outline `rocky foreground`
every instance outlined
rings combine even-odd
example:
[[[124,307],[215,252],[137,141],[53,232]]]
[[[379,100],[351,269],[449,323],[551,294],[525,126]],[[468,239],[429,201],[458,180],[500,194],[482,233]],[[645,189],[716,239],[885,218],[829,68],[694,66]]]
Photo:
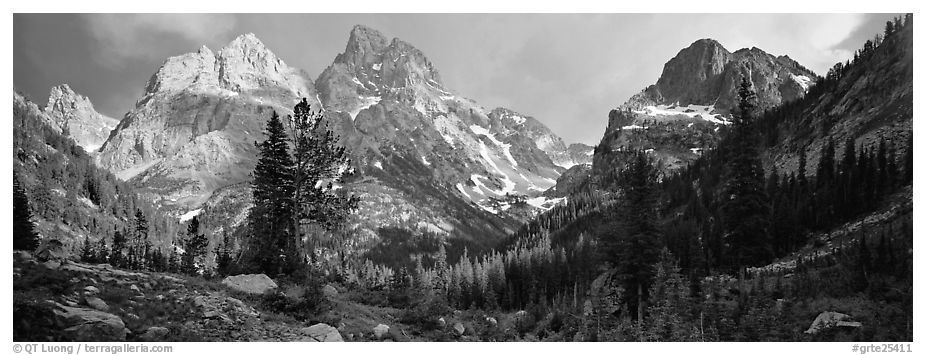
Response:
[[[221,288],[212,283],[165,274],[127,271],[116,269],[106,264],[91,265],[66,261],[52,261],[40,262],[27,253],[19,252],[14,255],[14,337],[16,341],[306,341],[343,341],[338,329],[325,324],[308,325],[277,319],[256,309],[241,299],[247,294],[236,295],[234,290]]]
[[[496,318],[470,312],[453,311],[446,317],[435,316],[427,323],[435,325],[426,331],[415,325],[402,324],[400,320],[408,314],[406,310],[360,303],[356,292],[329,285],[323,288],[325,302],[322,310],[305,319],[300,319],[298,310],[282,312],[278,305],[288,299],[296,300],[304,286],[278,284],[264,275],[240,275],[217,280],[163,273],[122,270],[106,264],[95,265],[64,260],[43,260],[26,252],[14,252],[14,341],[118,341],[141,342],[230,341],[283,341],[294,342],[480,340],[502,339],[514,328],[516,314]]]

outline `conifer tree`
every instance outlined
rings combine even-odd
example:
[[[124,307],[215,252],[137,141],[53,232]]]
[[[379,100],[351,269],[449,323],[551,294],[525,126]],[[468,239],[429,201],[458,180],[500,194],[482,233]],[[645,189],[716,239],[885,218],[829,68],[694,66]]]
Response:
[[[292,262],[298,255],[291,240],[294,236],[293,213],[293,162],[289,152],[285,129],[278,114],[274,111],[267,123],[265,133],[268,139],[256,145],[260,151],[258,161],[252,175],[253,179],[251,183],[253,200],[253,204],[248,217],[250,240],[248,255],[252,267],[265,274],[276,275],[284,271],[285,261]]]
[[[84,240],[82,244],[80,255],[80,260],[83,262],[92,263],[96,263],[96,257],[93,246],[89,239],[89,236],[85,236]]]
[[[119,267],[123,267],[127,266],[125,258],[124,251],[126,244],[126,239],[124,233],[121,231],[117,230],[114,232],[110,255],[110,263],[114,266]]]
[[[305,98],[294,107],[294,114],[289,117],[289,125],[293,148],[293,165],[292,186],[294,207],[293,224],[296,228],[298,240],[308,239],[308,254],[314,257],[316,241],[315,236],[305,236],[305,226],[309,224],[318,225],[329,231],[338,228],[356,207],[358,202],[357,198],[346,193],[345,189],[335,188],[335,184],[343,184],[345,178],[351,175],[350,160],[345,148],[337,144],[338,138],[326,126],[323,114],[319,111],[313,111]]]
[[[38,245],[39,237],[35,230],[35,226],[31,219],[32,215],[31,213],[28,199],[19,181],[17,174],[14,171],[13,182],[13,249],[31,251],[35,250]]]
[[[648,340],[657,341],[685,341],[694,340],[694,330],[686,323],[691,311],[691,300],[688,293],[687,282],[682,276],[673,255],[665,247],[660,254],[659,261],[655,266],[656,270],[651,288],[649,292],[653,305],[648,312],[651,316],[646,320],[647,327],[646,331]]]
[[[223,233],[223,237],[221,246],[217,246],[214,251],[216,259],[216,272],[220,275],[224,276],[229,274],[233,260],[231,253],[232,251],[232,246],[227,232]]]
[[[738,110],[739,117],[735,118],[729,141],[731,158],[725,169],[723,176],[724,186],[721,213],[726,239],[730,247],[728,265],[734,268],[761,264],[770,261],[772,257],[771,243],[768,236],[769,200],[764,189],[764,171],[757,147],[759,142],[756,131],[753,114],[755,107],[755,93],[748,78],[744,77],[738,90],[739,100]]]
[[[822,154],[817,169],[817,187],[819,188],[824,185],[832,183],[835,178],[835,148],[831,138],[828,137],[824,144]]]
[[[436,273],[434,282],[433,283],[434,288],[440,292],[447,293],[449,285],[450,272],[448,268],[446,250],[442,242],[440,243],[438,252],[435,258],[434,268]]]
[[[198,263],[200,264],[207,251],[208,245],[208,240],[205,235],[200,230],[200,225],[198,217],[194,216],[189,223],[184,242],[184,253],[181,258],[181,272],[191,275],[195,275],[199,273]]]
[[[109,263],[109,251],[105,242],[105,238],[101,237],[96,248],[96,262],[101,263]]]
[[[645,296],[653,273],[652,265],[658,256],[659,250],[660,234],[655,221],[655,183],[657,171],[644,151],[633,152],[633,158],[619,175],[618,184],[623,195],[619,215],[606,225],[601,239],[607,259],[616,269],[617,275],[627,293],[624,301],[634,312],[633,319],[642,320]]]

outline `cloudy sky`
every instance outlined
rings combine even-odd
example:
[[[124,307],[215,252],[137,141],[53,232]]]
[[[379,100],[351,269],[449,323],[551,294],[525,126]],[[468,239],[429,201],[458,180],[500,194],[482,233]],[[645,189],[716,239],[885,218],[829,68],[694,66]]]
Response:
[[[896,14],[653,14],[502,14],[482,15],[460,14],[370,14],[248,15],[226,14],[161,15],[105,14],[83,15],[65,14],[13,14],[14,88],[43,106],[51,87],[64,82],[91,99],[99,112],[121,119],[140,97],[146,81],[168,57],[194,51],[203,44],[216,50],[242,33],[253,32],[283,60],[316,76],[344,49],[351,27],[361,23],[380,30],[388,37],[399,37],[421,49],[438,69],[448,87],[488,108],[502,106],[536,117],[569,142],[598,143],[606,125],[608,111],[657,80],[666,61],[698,38],[715,38],[731,52],[744,47],[757,47],[775,55],[786,54],[821,75],[837,61],[846,61],[854,50],[883,29],[884,22]]]

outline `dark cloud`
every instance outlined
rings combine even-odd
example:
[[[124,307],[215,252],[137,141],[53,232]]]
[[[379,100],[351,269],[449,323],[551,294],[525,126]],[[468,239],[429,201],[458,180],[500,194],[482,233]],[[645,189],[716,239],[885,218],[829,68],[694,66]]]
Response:
[[[376,28],[389,37],[399,37],[424,51],[440,71],[447,86],[461,94],[474,99],[490,109],[501,105],[538,118],[569,142],[597,143],[606,125],[608,111],[657,79],[665,62],[693,41],[707,36],[718,40],[730,50],[755,46],[774,54],[786,54],[821,74],[835,62],[849,58],[853,50],[883,29],[883,22],[893,15],[817,14],[750,15],[728,14],[274,14],[106,15],[14,14],[14,86],[43,105],[51,86],[66,82],[92,100],[100,112],[121,118],[140,96],[145,83],[167,57],[196,50],[201,44],[217,50],[237,35],[251,31],[287,63],[316,76],[344,49],[352,25],[363,24]]]

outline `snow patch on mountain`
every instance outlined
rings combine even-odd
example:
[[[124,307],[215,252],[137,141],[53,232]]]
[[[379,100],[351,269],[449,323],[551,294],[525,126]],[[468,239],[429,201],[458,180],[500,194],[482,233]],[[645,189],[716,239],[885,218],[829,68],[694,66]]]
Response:
[[[622,130],[641,130],[646,129],[645,127],[634,124],[633,125],[629,125],[621,127]]]
[[[353,121],[356,117],[361,111],[369,108],[379,103],[382,98],[378,96],[360,96],[360,102],[358,106],[353,110],[348,113]]]
[[[642,114],[655,117],[664,116],[672,116],[683,115],[692,118],[699,118],[712,123],[726,125],[732,123],[721,115],[712,113],[715,110],[713,105],[693,105],[681,106],[677,103],[672,105],[667,105],[663,104],[646,106],[641,110],[633,110],[634,113]]]
[[[488,149],[484,142],[480,141],[480,154],[484,161],[488,163],[496,173],[502,176],[502,180],[505,185],[503,189],[499,192],[492,192],[501,196],[508,194],[514,191],[516,185],[502,169],[500,169],[496,162],[492,158],[489,154]]]
[[[810,87],[813,83],[812,79],[805,75],[795,75],[791,72],[790,76],[792,80],[793,80],[806,92]]]
[[[487,129],[477,125],[471,125],[470,130],[474,133],[478,135],[482,135],[490,139],[494,144],[502,149],[503,153],[506,157],[513,167],[517,167],[519,163],[515,160],[510,151],[511,145],[500,141]]]
[[[565,197],[548,199],[547,197],[543,196],[532,198],[526,200],[527,204],[539,209],[544,210],[549,210],[558,204],[563,203],[566,199]]]
[[[472,198],[466,191],[461,183],[457,183],[455,186],[458,191],[469,199],[473,199]]]
[[[202,207],[198,209],[192,210],[185,213],[179,217],[180,223],[184,223],[190,220],[199,215],[203,212],[203,211]]]

